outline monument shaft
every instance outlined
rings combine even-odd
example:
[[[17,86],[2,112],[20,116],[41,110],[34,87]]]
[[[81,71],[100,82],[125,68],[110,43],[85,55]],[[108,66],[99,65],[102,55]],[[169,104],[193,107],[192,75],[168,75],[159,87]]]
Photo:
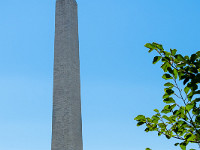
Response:
[[[78,29],[77,4],[75,0],[56,0],[56,9],[55,32],[54,59],[54,71],[53,94],[53,112],[52,135],[52,143],[51,150],[83,150],[82,139],[82,130],[81,111],[80,88],[80,75],[79,52]]]

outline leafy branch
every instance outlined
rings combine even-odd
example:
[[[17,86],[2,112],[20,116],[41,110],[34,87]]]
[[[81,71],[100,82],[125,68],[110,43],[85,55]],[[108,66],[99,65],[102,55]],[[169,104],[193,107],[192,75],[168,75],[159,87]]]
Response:
[[[179,145],[182,150],[186,150],[186,146],[190,143],[200,144],[200,98],[197,97],[200,92],[198,86],[200,82],[200,51],[197,52],[189,57],[190,56],[182,56],[181,54],[177,54],[177,49],[170,49],[170,52],[164,50],[163,46],[154,42],[152,43],[148,43],[144,46],[149,49],[149,53],[155,50],[159,55],[154,57],[153,64],[155,64],[160,61],[162,62],[161,68],[163,69],[164,73],[162,78],[169,81],[164,84],[165,88],[164,89],[163,102],[166,104],[162,110],[155,109],[153,110],[157,113],[150,118],[143,115],[138,115],[135,119],[137,122],[137,126],[146,125],[146,132],[154,131],[158,132],[158,136],[164,135],[168,139],[174,138],[180,140],[180,143],[175,143],[175,147]],[[182,83],[181,88],[177,83]]]

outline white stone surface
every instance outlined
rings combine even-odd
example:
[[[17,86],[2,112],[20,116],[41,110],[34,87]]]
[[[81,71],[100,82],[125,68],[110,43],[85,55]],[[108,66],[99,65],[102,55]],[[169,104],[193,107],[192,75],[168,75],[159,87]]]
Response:
[[[81,111],[80,88],[80,76],[79,53],[78,28],[77,5],[76,0],[56,0],[56,15],[55,34],[54,57],[54,66],[53,105],[53,112],[52,135],[52,143],[51,150],[83,150],[82,139],[82,130]]]

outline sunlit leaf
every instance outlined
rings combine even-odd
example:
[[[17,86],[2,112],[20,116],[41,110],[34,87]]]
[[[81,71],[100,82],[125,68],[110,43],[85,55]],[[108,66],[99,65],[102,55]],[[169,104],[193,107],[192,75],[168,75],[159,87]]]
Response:
[[[166,80],[171,79],[173,79],[173,77],[169,74],[165,74],[161,77]]]
[[[175,100],[173,98],[169,97],[165,99],[162,101],[168,104],[171,103],[175,103]]]
[[[172,49],[174,50],[170,49],[172,55],[175,56],[175,55],[177,51],[176,49]]]

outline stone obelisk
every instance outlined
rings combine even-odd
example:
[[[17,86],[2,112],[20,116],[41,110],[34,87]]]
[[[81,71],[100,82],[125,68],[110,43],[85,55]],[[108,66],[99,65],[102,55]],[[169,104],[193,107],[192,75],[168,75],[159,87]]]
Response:
[[[80,88],[80,75],[79,52],[78,29],[78,24],[77,5],[76,0],[57,0],[56,3],[55,35],[54,54],[54,71],[53,94],[53,112],[52,135],[52,139],[51,150],[83,150],[82,137],[82,130],[81,111]]]

